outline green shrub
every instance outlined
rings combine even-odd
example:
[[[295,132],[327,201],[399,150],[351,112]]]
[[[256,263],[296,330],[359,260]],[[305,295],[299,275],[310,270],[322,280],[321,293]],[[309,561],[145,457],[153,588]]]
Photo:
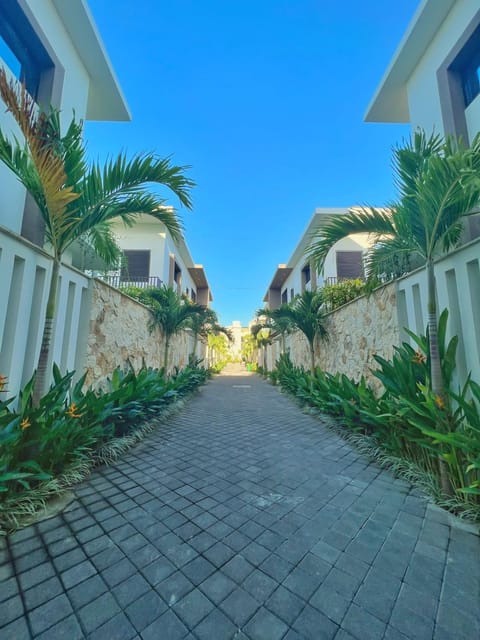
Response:
[[[463,509],[475,508],[478,516],[480,504],[480,385],[469,379],[462,389],[453,390],[453,377],[458,340],[455,336],[447,342],[446,335],[448,313],[444,310],[439,319],[438,338],[443,377],[446,385],[445,395],[441,397],[432,393],[430,386],[430,372],[428,336],[419,336],[409,333],[417,349],[406,343],[394,348],[394,355],[391,361],[375,356],[379,368],[373,373],[383,384],[384,390],[380,397],[376,397],[363,378],[357,383],[342,374],[330,374],[317,369],[314,376],[302,368],[294,367],[288,356],[282,356],[277,363],[275,377],[281,387],[304,403],[336,418],[350,432],[368,435],[384,455],[412,463],[436,479],[439,488],[440,484],[439,458],[448,466],[449,479],[457,497],[457,503],[463,503]]]
[[[322,287],[322,292],[326,308],[331,311],[340,306],[341,306],[366,293],[366,287],[365,282],[360,279],[347,279],[335,284],[327,284]]]
[[[194,367],[188,367],[167,378],[159,370],[143,368],[138,372],[115,369],[104,391],[82,390],[85,376],[72,386],[73,371],[62,376],[55,365],[53,383],[49,391],[41,400],[38,406],[33,406],[32,393],[34,378],[29,381],[20,394],[18,408],[11,410],[12,398],[0,403],[0,501],[38,486],[41,482],[59,476],[72,464],[89,461],[94,451],[113,439],[131,434],[145,421],[157,415],[172,402],[188,393],[206,380],[208,374],[205,370]]]

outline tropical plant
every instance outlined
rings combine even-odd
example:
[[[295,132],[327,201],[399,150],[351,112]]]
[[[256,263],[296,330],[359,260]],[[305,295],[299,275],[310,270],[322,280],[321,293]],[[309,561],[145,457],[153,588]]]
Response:
[[[207,337],[207,344],[209,352],[209,367],[215,372],[221,370],[230,359],[229,348],[228,343],[229,339],[226,334],[218,332],[220,333],[209,333]]]
[[[43,483],[53,481],[48,486],[53,490],[58,490],[60,485],[54,481],[69,469],[81,467],[85,472],[94,462],[95,452],[125,436],[131,436],[147,420],[159,415],[167,407],[205,381],[208,374],[205,370],[192,367],[186,368],[167,379],[160,370],[143,368],[136,373],[131,367],[124,371],[116,368],[103,390],[84,389],[85,375],[75,385],[71,382],[75,372],[62,375],[57,367],[53,367],[53,384],[37,406],[33,401],[34,376],[22,389],[17,408],[11,408],[13,397],[0,402],[0,527],[10,508],[15,508],[15,499],[35,489]]]
[[[388,209],[366,208],[352,211],[346,215],[333,217],[318,231],[308,251],[309,258],[313,261],[317,268],[322,269],[327,253],[336,242],[350,234],[370,232],[377,241],[367,253],[367,274],[369,278],[394,277],[409,270],[412,259],[420,259],[426,266],[430,369],[430,384],[432,393],[445,399],[445,384],[443,380],[438,346],[436,292],[434,265],[435,259],[453,249],[460,244],[464,217],[473,214],[480,201],[480,134],[475,138],[470,148],[466,148],[460,143],[451,138],[443,139],[436,135],[426,136],[424,132],[416,131],[408,143],[394,150],[394,173],[399,195],[398,202]],[[451,493],[446,474],[443,473],[445,493]]]
[[[256,315],[260,323],[270,330],[269,336],[273,339],[279,336],[281,347],[281,354],[285,354],[286,350],[286,336],[293,331],[293,327],[290,319],[283,314],[283,305],[275,309],[261,308],[257,310]]]
[[[188,325],[192,331],[194,340],[193,339],[192,351],[189,357],[192,362],[194,360],[199,339],[206,344],[209,335],[216,335],[223,334],[230,340],[232,340],[232,335],[229,329],[221,325],[218,320],[218,316],[214,310],[207,307],[202,307],[202,311],[190,317]]]
[[[317,340],[321,338],[326,338],[327,334],[324,321],[324,301],[321,290],[312,291],[306,290],[301,294],[296,296],[292,302],[280,306],[276,311],[276,321],[286,321],[295,330],[299,330],[306,338],[309,346],[310,358],[310,370],[313,375],[315,371],[315,345]]]
[[[53,263],[34,393],[35,403],[47,392],[49,382],[51,345],[56,309],[60,266],[66,250],[78,239],[85,239],[107,263],[116,263],[120,254],[112,233],[110,224],[114,218],[120,218],[126,226],[131,226],[139,214],[148,214],[161,221],[175,238],[181,233],[181,226],[176,213],[171,207],[166,207],[164,198],[145,190],[148,184],[163,185],[176,195],[183,206],[192,207],[189,192],[194,183],[184,175],[185,167],[173,166],[168,158],[160,158],[153,154],[139,154],[129,160],[123,153],[103,166],[97,163],[88,166],[82,135],[83,123],[72,120],[66,131],[62,134],[59,113],[54,107],[45,112],[40,110],[25,88],[15,80],[8,80],[4,69],[0,67],[0,96],[20,128],[24,141],[12,140],[0,130],[0,159],[16,176],[31,196],[38,208],[45,227],[45,238],[53,257]]]
[[[411,257],[419,257],[426,266],[428,319],[432,392],[441,395],[445,392],[438,352],[436,295],[434,269],[434,260],[460,243],[464,217],[475,213],[474,207],[480,202],[480,136],[476,137],[471,147],[467,149],[450,137],[445,140],[436,135],[428,137],[421,131],[417,131],[406,145],[394,149],[394,172],[399,195],[399,201],[387,209],[365,208],[352,210],[346,215],[332,217],[319,229],[307,253],[318,269],[322,269],[327,253],[337,241],[351,234],[360,233],[370,233],[377,241],[367,253],[366,261],[368,279],[401,275],[409,269]]]
[[[151,331],[158,327],[162,330],[164,338],[164,354],[163,367],[167,371],[170,342],[172,337],[183,329],[188,327],[193,317],[204,313],[204,306],[191,302],[181,296],[172,287],[162,286],[162,287],[146,289],[140,300],[145,304],[150,307],[152,314],[152,318],[150,324]]]
[[[326,309],[331,311],[340,306],[345,304],[366,293],[366,284],[360,279],[345,279],[345,280],[332,284],[325,284],[322,288],[322,292],[324,299]]]

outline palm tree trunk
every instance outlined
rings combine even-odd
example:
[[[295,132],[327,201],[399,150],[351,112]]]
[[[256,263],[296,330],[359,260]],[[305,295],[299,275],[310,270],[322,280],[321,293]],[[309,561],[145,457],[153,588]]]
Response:
[[[54,258],[52,269],[49,292],[47,303],[41,347],[37,367],[36,378],[33,395],[34,406],[38,406],[40,400],[48,391],[50,380],[50,356],[54,323],[56,308],[57,293],[59,280],[60,260]]]
[[[315,359],[314,346],[313,342],[311,343],[309,343],[310,348],[311,368],[311,373],[313,377],[315,373]]]
[[[165,339],[164,360],[164,374],[165,376],[167,372],[169,349],[170,337],[166,332]]]
[[[433,260],[429,259],[427,263],[427,303],[430,361],[431,389],[434,394],[441,396],[445,394],[438,343],[438,326],[436,302],[436,291]]]
[[[438,327],[436,301],[436,290],[433,259],[429,259],[426,264],[427,276],[427,304],[429,344],[431,387],[432,393],[444,400],[445,390],[442,372],[438,342]],[[448,496],[452,496],[454,492],[449,476],[449,467],[445,460],[439,456],[438,461],[441,487],[443,492]]]
[[[196,352],[198,343],[198,333],[194,333],[194,340],[193,344],[192,351],[189,358],[190,359],[190,363],[193,364],[195,360],[196,356]]]
[[[282,333],[281,336],[281,351],[282,355],[285,355],[286,349],[286,338],[284,333]]]

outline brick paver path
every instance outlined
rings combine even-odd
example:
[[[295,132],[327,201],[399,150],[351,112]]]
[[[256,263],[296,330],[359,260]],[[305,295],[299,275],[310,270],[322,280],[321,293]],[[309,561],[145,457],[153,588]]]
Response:
[[[1,640],[94,638],[104,640],[174,640],[184,638],[202,640],[328,640],[406,640],[472,640],[480,637],[479,614],[480,538],[454,525],[446,514],[431,506],[405,483],[376,467],[256,375],[240,375],[237,368],[211,382],[176,416],[113,466],[101,468],[76,490],[77,500],[61,515],[16,533],[0,549],[0,636]]]

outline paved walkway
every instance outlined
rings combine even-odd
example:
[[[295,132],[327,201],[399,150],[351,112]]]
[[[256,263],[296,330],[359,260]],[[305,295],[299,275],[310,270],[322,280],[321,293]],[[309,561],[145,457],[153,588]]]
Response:
[[[405,483],[378,469],[261,379],[233,368],[203,389],[180,414],[111,467],[101,468],[76,489],[77,500],[61,515],[14,534],[0,550],[0,636],[2,640],[87,638],[106,640],[195,640],[381,640],[471,640],[479,638],[480,538],[450,523],[447,515],[431,506]]]

